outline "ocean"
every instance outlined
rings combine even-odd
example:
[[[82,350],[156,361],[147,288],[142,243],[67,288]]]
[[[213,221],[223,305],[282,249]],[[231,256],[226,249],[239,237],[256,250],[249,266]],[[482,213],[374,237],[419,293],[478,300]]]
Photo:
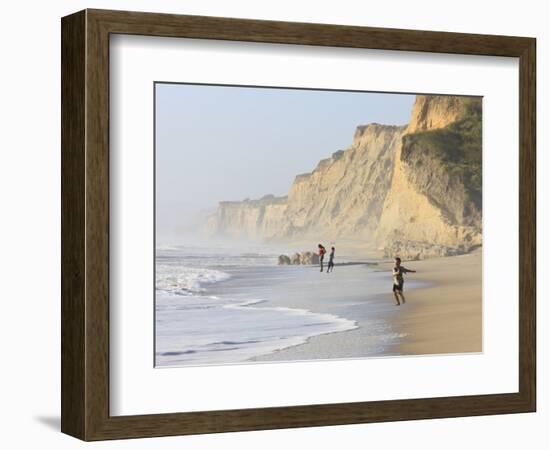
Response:
[[[373,338],[364,345],[365,353],[382,352],[381,345],[385,346],[400,338],[381,317],[381,311],[391,313],[391,303],[375,301],[383,292],[388,291],[389,276],[376,269],[376,265],[336,266],[333,274],[319,273],[319,266],[277,266],[277,258],[282,250],[268,247],[249,248],[163,245],[156,248],[155,349],[155,367],[244,363],[261,356],[304,343],[310,338],[324,334],[349,331],[359,328],[357,318],[370,320]],[[351,262],[351,258],[337,256],[336,263]],[[356,314],[357,306],[361,306],[361,314]]]

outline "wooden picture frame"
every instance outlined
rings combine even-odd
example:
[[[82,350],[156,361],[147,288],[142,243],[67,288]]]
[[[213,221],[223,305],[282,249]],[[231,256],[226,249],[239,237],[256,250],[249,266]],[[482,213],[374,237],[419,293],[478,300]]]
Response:
[[[99,10],[86,10],[62,18],[62,283],[62,432],[86,440],[98,440],[268,429],[526,412],[536,410],[536,248],[536,208],[535,39],[530,38],[314,24]],[[109,416],[109,35],[118,33],[140,35],[375,49],[513,57],[519,58],[520,99],[519,104],[520,131],[519,148],[520,173],[519,212],[519,391],[514,393],[281,407],[129,416]]]

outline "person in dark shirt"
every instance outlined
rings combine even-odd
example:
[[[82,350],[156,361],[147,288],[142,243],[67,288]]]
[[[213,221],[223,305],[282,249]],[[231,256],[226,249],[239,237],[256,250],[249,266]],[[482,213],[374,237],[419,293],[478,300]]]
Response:
[[[334,260],[335,248],[333,245],[331,248],[331,251],[329,255],[329,260],[327,269],[327,273],[332,272],[333,270],[334,264]]]
[[[400,297],[402,303],[405,304],[405,298],[403,292],[404,279],[403,276],[404,273],[416,273],[416,271],[408,269],[401,265],[401,260],[398,256],[395,259],[395,264],[392,271],[393,279],[393,293],[396,301],[396,305],[399,306],[400,304]]]

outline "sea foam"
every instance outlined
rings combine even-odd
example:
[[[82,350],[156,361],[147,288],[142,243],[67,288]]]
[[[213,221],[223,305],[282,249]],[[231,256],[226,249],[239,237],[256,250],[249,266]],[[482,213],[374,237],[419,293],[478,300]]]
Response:
[[[255,252],[219,254],[219,249],[208,249],[202,254],[196,249],[167,247],[163,250],[157,249],[156,268],[156,327],[155,346],[157,367],[241,363],[252,358],[306,342],[309,338],[317,335],[350,330],[358,327],[354,321],[329,314],[312,312],[304,309],[271,306],[262,298],[247,296],[248,291],[230,286],[225,290],[220,287],[222,282],[230,282],[233,276],[264,281],[266,266],[272,265],[274,270],[281,270],[274,266],[275,256]]]

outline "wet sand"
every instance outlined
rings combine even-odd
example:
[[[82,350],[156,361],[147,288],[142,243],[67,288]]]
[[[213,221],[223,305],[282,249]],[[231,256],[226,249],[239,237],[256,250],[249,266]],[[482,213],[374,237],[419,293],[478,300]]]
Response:
[[[406,304],[396,307],[391,288],[391,262],[379,264],[380,276],[388,282],[380,292],[370,296],[368,305],[358,296],[351,301],[348,294],[346,301],[340,302],[338,298],[338,287],[334,288],[332,295],[319,296],[316,301],[308,301],[299,305],[311,311],[329,312],[357,322],[358,328],[353,330],[321,335],[310,338],[306,343],[253,358],[254,361],[288,361],[339,358],[352,358],[409,355],[482,352],[481,249],[472,254],[419,261],[403,262],[404,266],[418,272],[406,275],[405,288]],[[360,288],[349,281],[358,279],[356,271],[362,269],[357,266],[340,268],[342,278],[335,276],[332,281],[346,291],[350,288]],[[391,337],[381,342],[372,338],[378,333]],[[299,294],[291,300],[293,307],[299,300]],[[277,303],[281,306],[285,305],[287,299],[279,299]],[[334,275],[338,273],[337,266]]]

